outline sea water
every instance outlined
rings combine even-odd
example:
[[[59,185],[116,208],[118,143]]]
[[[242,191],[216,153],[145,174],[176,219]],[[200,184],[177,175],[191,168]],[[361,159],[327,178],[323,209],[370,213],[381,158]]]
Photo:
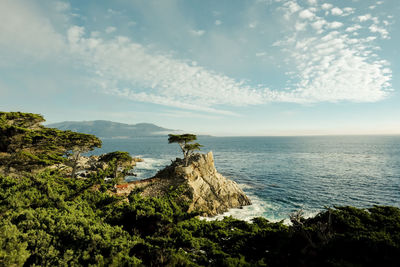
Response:
[[[253,205],[240,209],[232,209],[221,216],[231,215],[237,218],[248,220],[257,216],[263,216],[272,221],[287,220],[290,214],[296,211],[302,210],[306,216],[311,216],[328,207],[351,205],[362,208],[366,208],[376,205],[390,205],[400,207],[400,136],[315,136],[311,137],[199,137],[199,142],[203,145],[202,152],[213,151],[217,170],[226,177],[237,182],[252,201]],[[102,148],[94,152],[98,154],[118,150],[129,151],[131,155],[143,158],[144,162],[138,163],[136,170],[137,177],[128,177],[129,180],[141,179],[153,176],[156,172],[169,164],[177,157],[182,157],[179,146],[175,144],[168,144],[167,137],[147,137],[130,139],[104,139]]]

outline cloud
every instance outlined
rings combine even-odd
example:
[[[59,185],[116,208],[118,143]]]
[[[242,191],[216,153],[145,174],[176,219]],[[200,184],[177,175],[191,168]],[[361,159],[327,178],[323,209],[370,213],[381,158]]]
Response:
[[[2,0],[0,3],[0,49],[2,52],[2,56],[13,55],[12,60],[16,60],[15,56],[20,59],[27,56],[32,58],[41,59],[52,56],[64,50],[64,37],[55,30],[50,20],[45,17],[40,10],[39,10],[30,2],[7,0]],[[54,2],[53,8],[63,10],[68,9],[68,5],[61,2]],[[7,61],[12,62],[9,59]]]
[[[321,30],[323,26],[327,24],[328,23],[324,20],[323,19],[319,19],[312,23],[311,24],[312,27],[317,30]]]
[[[220,25],[223,23],[219,20],[216,20],[215,23],[215,25],[219,26]]]
[[[83,66],[93,87],[104,93],[136,101],[225,115],[238,115],[231,111],[232,107],[266,104],[270,102],[314,103],[324,101],[336,102],[341,101],[377,101],[386,97],[391,87],[391,71],[388,62],[378,57],[375,52],[379,47],[373,43],[376,38],[389,38],[389,33],[377,18],[369,14],[352,18],[344,15],[355,11],[343,7],[341,17],[329,17],[330,13],[340,14],[331,5],[321,4],[317,1],[307,2],[313,6],[302,7],[295,1],[275,1],[287,21],[288,31],[284,40],[274,43],[284,51],[291,72],[287,74],[290,80],[282,88],[270,89],[267,79],[263,85],[254,86],[252,81],[243,81],[206,67],[200,60],[181,56],[176,51],[170,54],[142,44],[125,36],[111,35],[103,35],[98,32],[91,32],[90,28],[74,25],[70,21],[66,34],[61,30],[57,32],[51,21],[41,12],[35,13],[35,7],[26,2],[6,0],[0,2],[0,17],[5,23],[0,24],[0,48],[15,49],[14,54],[27,53],[33,56],[67,54],[75,66]],[[212,35],[222,47],[220,39],[226,38],[224,34],[216,35],[210,30],[192,29],[188,26],[182,32],[188,35],[203,36],[200,42]],[[252,59],[272,54],[263,47],[253,47],[249,54]],[[364,26],[370,36],[357,38],[353,36],[361,27],[358,23],[368,21],[373,24]],[[252,17],[243,23],[243,28],[248,32],[256,32],[248,29],[251,21],[260,21],[256,29],[262,29],[263,24],[260,17]],[[55,10],[63,12],[70,10],[70,6],[61,4]],[[116,28],[108,27],[104,32],[109,33],[115,32]],[[114,14],[118,12],[110,9],[107,13]],[[221,21],[216,19],[215,24],[220,25]]]
[[[355,13],[355,9],[354,8],[346,7],[342,9],[343,13],[341,16],[343,17],[348,16]]]
[[[192,35],[197,36],[201,36],[205,34],[205,31],[203,30],[191,30],[189,31]]]
[[[335,7],[331,9],[331,14],[337,16],[339,16],[343,14],[344,13],[340,8],[336,7]]]
[[[304,19],[311,19],[315,17],[315,14],[311,11],[308,9],[304,9],[306,10],[302,10],[299,14],[299,18]]]
[[[297,21],[295,25],[295,29],[298,31],[302,31],[306,30],[307,24],[308,23],[304,23]]]
[[[116,31],[116,27],[110,26],[106,28],[105,31],[108,35],[109,34],[112,33]]]
[[[327,3],[325,3],[321,5],[321,8],[325,10],[328,10],[332,8],[333,6],[334,5]]]
[[[383,39],[387,39],[389,38],[389,34],[387,30],[378,26],[379,25],[373,24],[369,27],[369,30],[373,33],[379,33]]]
[[[366,15],[358,16],[358,20],[361,22],[364,22],[371,19],[372,18],[371,14],[364,14]]]
[[[256,28],[258,23],[256,22],[251,22],[253,23],[249,23],[248,27],[252,29]]]
[[[64,12],[70,10],[70,4],[66,2],[59,1],[55,1],[54,4],[55,10],[59,12]]]
[[[352,26],[347,27],[345,31],[348,32],[353,32],[358,30],[362,28],[360,25],[357,24]]]
[[[343,26],[343,23],[336,21],[335,21],[331,23],[328,23],[328,28],[333,29],[337,29]]]
[[[82,27],[73,26],[68,30],[68,38],[72,52],[90,68],[94,71],[93,81],[106,93],[120,96],[138,101],[177,107],[187,109],[227,114],[232,113],[214,108],[219,105],[225,105],[238,106],[260,104],[264,103],[267,89],[257,90],[226,76],[208,70],[202,67],[191,64],[185,61],[176,59],[167,55],[158,54],[140,44],[133,42],[129,39],[121,36],[108,40],[98,38],[86,37]]]
[[[317,5],[317,2],[319,1],[315,0],[307,0],[308,4],[311,5]]]
[[[379,58],[374,51],[380,48],[373,43],[376,37],[370,36],[363,38],[348,37],[348,32],[355,32],[362,27],[357,24],[345,26],[345,21],[330,21],[307,9],[299,6],[298,13],[298,18],[302,19],[302,24],[295,20],[292,27],[292,35],[288,35],[285,40],[273,44],[282,48],[288,54],[287,63],[291,66],[295,66],[295,70],[287,73],[291,78],[286,92],[276,95],[277,99],[290,102],[317,102],[326,101],[333,102],[342,101],[371,102],[378,101],[386,97],[391,90],[391,69],[388,61]],[[356,17],[357,21],[363,22],[369,20],[375,21],[369,28],[370,32],[380,34],[383,39],[388,38],[389,34],[387,30],[377,25],[379,19],[369,14]],[[355,11],[351,8],[341,9],[335,8],[330,4],[325,3],[321,5],[322,10],[330,10],[332,15],[342,16],[349,15]],[[304,31],[308,24],[318,33],[313,35],[311,31]],[[291,11],[287,8],[285,16]],[[297,17],[291,14],[292,19]],[[350,22],[354,21],[351,17]]]
[[[297,12],[302,8],[296,3],[298,2],[293,1],[289,1],[287,2],[283,5],[287,10],[289,12],[287,12],[289,16],[296,12]]]

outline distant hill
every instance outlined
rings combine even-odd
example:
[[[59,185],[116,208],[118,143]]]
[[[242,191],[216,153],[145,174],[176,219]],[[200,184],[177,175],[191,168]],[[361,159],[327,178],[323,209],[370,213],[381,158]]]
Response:
[[[49,124],[45,126],[62,130],[69,130],[82,133],[92,134],[97,136],[101,138],[117,138],[121,139],[126,138],[140,137],[153,136],[164,136],[170,133],[179,133],[180,131],[165,128],[149,123],[127,124],[109,121],[101,120],[94,121],[68,121],[57,123]]]

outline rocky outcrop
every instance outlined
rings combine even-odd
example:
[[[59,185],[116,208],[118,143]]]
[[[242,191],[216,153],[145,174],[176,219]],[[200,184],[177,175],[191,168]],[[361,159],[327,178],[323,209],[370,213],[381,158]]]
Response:
[[[80,170],[90,170],[94,171],[98,169],[102,169],[104,170],[108,167],[107,163],[100,160],[101,156],[97,156],[93,155],[89,157],[85,156],[80,156],[80,157],[77,164],[77,169]],[[139,158],[132,158],[132,160],[129,165],[130,166],[135,167],[137,162],[142,162],[143,160]]]
[[[182,160],[178,159],[164,169],[158,172],[155,177],[139,181],[130,182],[123,185],[118,185],[115,190],[118,195],[126,195],[136,188],[141,188],[143,196],[159,196],[166,193],[173,186],[184,186],[189,194],[184,194],[189,201],[189,211],[200,211],[203,216],[213,216],[225,212],[231,208],[236,208],[251,204],[250,200],[235,182],[226,178],[215,170],[214,160],[212,152],[205,154],[197,154],[192,156],[187,167],[184,166]]]
[[[76,177],[81,178],[89,177],[91,173],[93,173],[99,170],[106,170],[109,166],[109,164],[105,162],[100,160],[101,155],[99,156],[94,155],[90,156],[80,156],[77,162]],[[63,171],[67,174],[70,175],[72,171],[72,165],[73,163],[72,160],[70,162],[62,163],[54,165],[49,167],[51,169],[57,169]],[[134,157],[130,163],[125,165],[125,167],[129,166],[133,168],[126,174],[127,175],[134,175],[133,170],[137,163],[144,160],[140,158]]]

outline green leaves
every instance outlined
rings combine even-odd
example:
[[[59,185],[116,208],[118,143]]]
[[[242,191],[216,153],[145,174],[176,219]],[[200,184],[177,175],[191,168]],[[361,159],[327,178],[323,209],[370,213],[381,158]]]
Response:
[[[113,152],[107,153],[101,156],[100,159],[101,161],[110,162],[110,161],[115,160],[119,162],[129,162],[133,159],[132,158],[128,152],[118,151]]]
[[[185,134],[179,135],[173,134],[169,134],[169,137],[168,142],[171,143],[178,143],[183,153],[185,162],[185,166],[188,166],[188,162],[190,157],[193,153],[195,150],[199,150],[203,146],[198,143],[189,143],[197,140],[197,136],[192,134]]]
[[[70,131],[62,131],[57,129],[47,128],[41,125],[44,120],[42,116],[36,114],[16,112],[0,112],[0,153],[0,164],[6,167],[6,172],[11,172],[11,167],[14,171],[29,171],[64,162],[66,160],[65,155],[67,155],[72,151],[87,152],[97,147],[101,147],[101,140],[92,135],[78,133]]]
[[[129,203],[107,193],[94,189],[92,180],[70,179],[48,172],[15,178],[0,176],[0,265],[88,265],[92,264],[115,265],[135,265],[142,264],[146,266],[172,265],[197,266],[288,266],[329,266],[352,265],[397,266],[396,257],[400,250],[400,208],[377,206],[367,210],[350,207],[340,207],[323,212],[313,218],[301,220],[302,224],[294,226],[288,226],[281,223],[272,223],[264,218],[255,218],[251,223],[227,217],[221,221],[205,221],[185,212],[187,208],[181,198],[185,188],[170,188],[170,193],[158,198],[148,198],[141,196],[139,191],[128,196]]]
[[[193,134],[185,134],[179,135],[173,134],[169,134],[168,142],[171,143],[186,143],[191,142],[197,140],[197,136]]]
[[[189,151],[200,150],[203,146],[198,143],[195,143],[191,144],[187,144],[184,146],[185,150]]]

